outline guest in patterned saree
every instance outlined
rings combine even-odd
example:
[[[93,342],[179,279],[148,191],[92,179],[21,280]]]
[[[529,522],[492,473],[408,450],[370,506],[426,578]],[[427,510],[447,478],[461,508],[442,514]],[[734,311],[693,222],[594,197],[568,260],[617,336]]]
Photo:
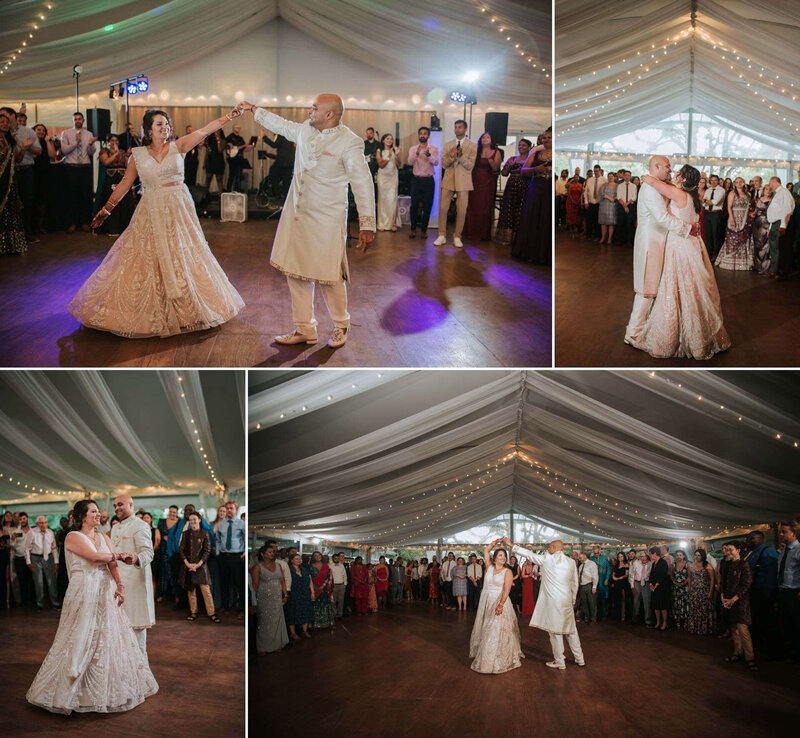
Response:
[[[384,556],[379,557],[379,564],[374,568],[376,594],[379,605],[386,610],[386,597],[389,586],[389,568],[386,564],[386,560]]]
[[[767,183],[762,189],[761,196],[755,199],[755,209],[753,213],[752,233],[753,247],[753,270],[761,274],[768,274],[770,265],[770,251],[769,236],[770,224],[767,218],[767,211],[772,198],[772,189]]]
[[[123,179],[127,165],[129,156],[119,148],[118,137],[113,134],[109,136],[107,148],[103,148],[99,154],[100,166],[97,195],[95,203],[95,213],[101,209],[104,203],[110,199],[113,192]],[[129,225],[137,204],[135,193],[131,190],[124,195],[105,222],[99,227],[98,232],[113,236],[119,236]]]
[[[351,595],[355,601],[355,609],[358,614],[365,614],[367,610],[367,601],[369,594],[369,572],[367,568],[363,563],[362,556],[357,556],[350,568],[351,588]]]
[[[708,563],[705,550],[699,549],[694,552],[694,562],[689,568],[689,616],[687,626],[687,631],[694,634],[711,635],[714,631],[714,604],[713,599],[715,578],[714,571]]]
[[[600,547],[596,546],[593,549],[593,555],[589,558],[597,564],[599,577],[597,588],[597,594],[598,616],[600,619],[607,617],[607,604],[609,593],[609,584],[611,573],[611,569],[609,560],[601,551]]]
[[[509,244],[513,241],[520,218],[523,203],[528,187],[528,182],[520,176],[521,169],[531,152],[531,141],[523,138],[518,143],[518,156],[512,156],[505,163],[500,172],[501,176],[508,177],[504,190],[495,236],[495,240],[503,244]]]
[[[7,108],[1,108],[0,113],[0,254],[19,254],[27,251],[27,243],[22,215],[22,206],[19,195],[15,175],[15,164],[23,159],[24,152],[17,144],[15,137],[11,132],[11,119]]]
[[[369,587],[366,605],[367,612],[376,613],[378,610],[378,603],[376,593],[375,573],[373,565],[369,565]]]
[[[313,619],[313,628],[319,629],[334,627],[335,613],[333,602],[333,580],[332,573],[328,564],[324,562],[322,556],[319,552],[315,552],[312,557],[310,572],[312,585]]]
[[[677,550],[675,554],[675,565],[670,573],[672,584],[672,615],[678,628],[682,628],[686,627],[689,617],[690,609],[690,604],[688,584],[689,576],[689,565],[685,551],[681,550]]]
[[[726,234],[724,243],[715,261],[715,266],[723,269],[736,270],[750,270],[753,266],[753,241],[751,236],[752,224],[751,212],[752,202],[745,185],[743,178],[737,177],[734,181],[732,190],[727,194],[727,208],[728,214]]]

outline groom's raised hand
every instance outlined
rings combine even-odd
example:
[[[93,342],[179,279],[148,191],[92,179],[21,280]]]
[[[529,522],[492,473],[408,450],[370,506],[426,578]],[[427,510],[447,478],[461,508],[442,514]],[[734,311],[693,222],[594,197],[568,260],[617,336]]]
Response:
[[[360,230],[358,242],[356,248],[365,252],[368,249],[370,244],[374,241],[374,232],[367,230]]]
[[[247,111],[254,112],[256,106],[255,106],[250,103],[246,101],[240,101],[236,107],[242,112]]]

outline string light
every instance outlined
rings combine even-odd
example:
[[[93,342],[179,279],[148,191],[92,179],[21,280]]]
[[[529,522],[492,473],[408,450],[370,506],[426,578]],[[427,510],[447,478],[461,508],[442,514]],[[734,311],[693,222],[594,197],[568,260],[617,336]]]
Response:
[[[17,59],[17,55],[21,54],[28,46],[28,40],[34,39],[34,32],[39,31],[39,26],[38,22],[32,22],[26,36],[21,42],[19,47],[16,49],[16,53],[10,53],[2,63],[4,68],[0,69],[0,74],[4,74],[12,65]],[[55,4],[51,2],[41,4],[48,11],[54,8]],[[47,16],[41,12],[36,15],[36,20],[45,21]]]

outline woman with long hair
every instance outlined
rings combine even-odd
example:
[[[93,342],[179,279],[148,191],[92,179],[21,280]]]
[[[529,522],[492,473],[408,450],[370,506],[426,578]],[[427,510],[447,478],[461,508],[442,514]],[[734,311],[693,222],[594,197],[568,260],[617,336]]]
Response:
[[[187,151],[241,113],[236,110],[177,140],[172,140],[172,124],[166,111],[148,109],[143,118],[143,146],[134,148],[124,176],[91,224],[98,229],[129,190],[138,175],[145,189],[130,224],[111,248],[102,263],[81,288],[68,307],[73,316],[86,326],[130,338],[173,335],[210,329],[235,317],[245,305],[209,249],[196,214],[194,202],[184,182],[184,157]]]
[[[477,672],[494,674],[506,672],[521,666],[522,653],[519,628],[516,614],[513,607],[508,603],[513,581],[513,574],[507,564],[508,557],[505,549],[500,548],[491,553],[503,539],[499,538],[484,547],[484,560],[491,563],[487,568],[483,580],[481,593],[470,641],[470,656],[473,660],[471,668]]]
[[[335,614],[332,591],[333,585],[332,573],[328,564],[324,562],[320,552],[314,552],[312,557],[310,570],[312,587],[312,599],[314,615],[313,625],[314,629],[335,628]]]
[[[678,629],[686,627],[689,618],[690,604],[688,584],[690,568],[685,550],[680,549],[675,552],[675,564],[670,573],[672,584],[672,615]]]
[[[715,584],[715,573],[707,559],[707,554],[704,549],[700,548],[694,552],[693,562],[689,567],[689,582],[688,586],[689,598],[689,613],[686,625],[687,631],[694,634],[705,635],[713,634],[715,626],[714,598]]]
[[[731,343],[724,326],[719,292],[707,250],[699,238],[691,236],[685,238],[674,233],[668,233],[659,283],[653,291],[656,295],[644,328],[629,343],[656,358],[686,357],[704,360],[730,347]],[[687,163],[674,175],[674,184],[663,182],[648,174],[642,178],[670,201],[669,211],[684,222],[692,224],[697,222],[701,206],[697,190],[701,173]]]
[[[473,188],[468,195],[468,206],[463,234],[466,238],[476,241],[487,241],[491,240],[494,206],[497,185],[498,173],[502,165],[502,154],[489,131],[485,131],[478,139],[478,149],[475,162],[472,171],[472,180]]]
[[[511,252],[512,256],[526,261],[548,266],[552,263],[552,236],[551,232],[553,187],[552,182],[552,131],[549,127],[542,135],[542,149],[531,154],[519,173],[530,183],[523,205],[518,229],[513,242]]]
[[[125,593],[117,566],[119,560],[132,562],[131,553],[115,553],[108,535],[99,533],[100,511],[94,500],[80,500],[73,508],[74,529],[65,538],[65,565],[69,571],[70,579],[53,643],[27,694],[27,701],[51,712],[69,714],[73,711],[109,713],[130,710],[158,691],[158,687],[123,607]]]
[[[355,601],[355,610],[358,615],[367,613],[367,602],[370,590],[370,573],[367,567],[363,564],[363,560],[361,556],[357,556],[350,568],[351,592],[351,596]]]
[[[763,275],[769,274],[770,262],[770,254],[769,235],[770,225],[766,214],[773,196],[770,184],[764,184],[761,194],[754,203],[752,230],[753,248],[753,270]]]
[[[256,649],[258,653],[267,653],[279,651],[289,643],[284,616],[284,606],[287,601],[286,583],[276,559],[276,550],[274,546],[264,545],[258,552],[258,562],[251,570],[252,583],[256,594],[256,610],[257,618]]]
[[[16,164],[22,160],[25,152],[18,144],[11,130],[10,112],[5,108],[0,108],[0,254],[20,254],[26,252],[28,246],[22,214],[22,205],[18,192],[16,177]]]
[[[398,208],[398,173],[402,165],[397,162],[402,161],[400,148],[394,146],[394,137],[387,133],[381,137],[380,145],[376,152],[376,160],[379,168],[376,177],[378,199],[377,204],[377,230],[382,231],[396,231],[401,223]]]
[[[725,240],[714,263],[718,268],[733,270],[751,270],[754,264],[751,209],[753,205],[752,199],[746,188],[745,183],[742,177],[736,177],[733,183],[733,187],[726,197],[726,207],[728,215]]]

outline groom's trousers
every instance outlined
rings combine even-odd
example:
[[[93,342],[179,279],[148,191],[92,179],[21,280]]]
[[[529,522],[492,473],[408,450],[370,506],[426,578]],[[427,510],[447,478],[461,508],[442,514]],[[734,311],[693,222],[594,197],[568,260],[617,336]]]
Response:
[[[146,647],[147,631],[148,630],[145,626],[141,628],[132,628],[137,641],[139,647],[142,654],[147,655]]]
[[[564,640],[562,634],[550,632],[549,634],[554,660],[558,665],[563,665],[565,661],[564,652]],[[584,662],[584,658],[579,637],[577,631],[566,634],[568,644],[573,656],[577,662]]]
[[[654,298],[649,298],[639,293],[635,293],[633,306],[625,334],[625,339],[637,338],[643,327],[649,314]]]
[[[293,321],[297,330],[304,335],[309,336],[316,335],[317,322],[314,311],[315,282],[306,281],[287,276],[287,280],[292,301]],[[345,328],[349,326],[350,316],[347,310],[347,296],[345,282],[342,280],[332,285],[323,283],[319,285],[332,319],[337,327]]]

